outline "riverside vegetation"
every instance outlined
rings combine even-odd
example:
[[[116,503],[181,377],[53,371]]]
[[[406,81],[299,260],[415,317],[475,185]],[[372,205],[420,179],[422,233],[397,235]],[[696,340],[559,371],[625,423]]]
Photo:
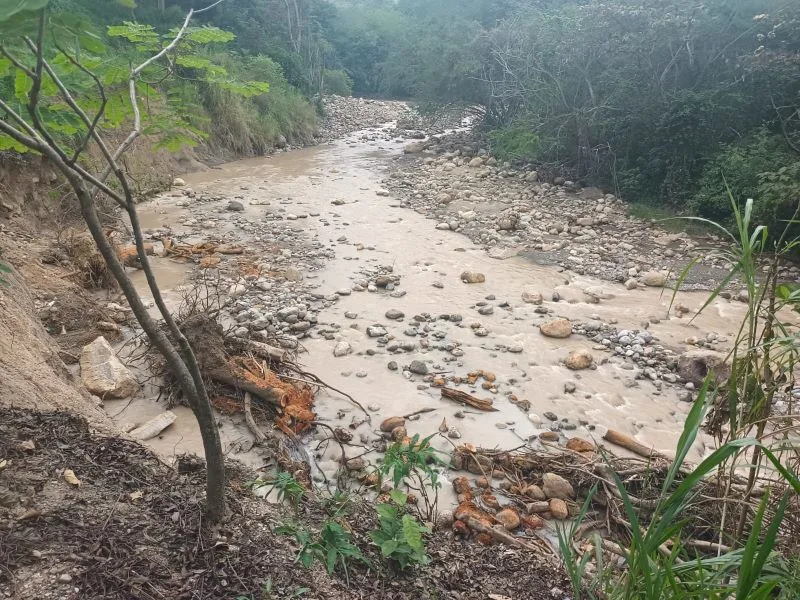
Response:
[[[759,2],[709,3],[695,10],[682,1],[641,6],[629,3],[480,2],[427,4],[410,0],[374,4],[252,0],[233,9],[224,2],[194,10],[177,1],[137,7],[125,0],[95,11],[80,1],[16,0],[4,3],[0,93],[2,148],[15,153],[35,152],[47,158],[68,181],[95,242],[141,326],[197,415],[205,446],[205,513],[192,513],[148,486],[150,509],[184,527],[184,517],[202,530],[202,514],[225,527],[227,477],[205,377],[185,329],[164,304],[152,273],[123,156],[137,137],[145,135],[166,149],[215,144],[237,154],[263,153],[271,147],[311,142],[317,129],[313,95],[357,91],[469,104],[484,118],[478,128],[499,160],[538,166],[541,178],[612,187],[622,196],[696,213],[704,225],[722,234],[730,273],[710,295],[701,312],[735,279],[746,289],[747,312],[727,360],[727,377],[709,374],[689,413],[673,459],[651,454],[642,468],[622,470],[600,449],[564,450],[573,473],[588,475],[571,495],[586,499],[573,522],[558,528],[559,548],[573,598],[793,598],[800,594],[796,509],[799,496],[796,407],[797,325],[787,314],[800,309],[800,287],[778,279],[782,263],[797,254],[800,189],[798,174],[800,12],[794,4]],[[293,538],[298,563],[343,576],[343,589],[381,577],[385,597],[403,593],[385,583],[395,571],[420,573],[423,597],[436,597],[430,574],[436,535],[439,482],[444,465],[427,438],[408,437],[403,426],[376,471],[363,477],[379,502],[350,514],[346,494],[318,500],[295,470],[242,488],[272,488],[294,516],[248,538],[241,495],[236,496],[234,526],[253,560],[243,562],[219,528],[201,541],[214,549],[190,550],[172,535],[168,551],[187,556],[187,572],[214,572],[214,597],[222,597],[231,577],[241,598],[272,597],[273,582],[243,581],[234,564],[252,576],[263,561],[253,540],[280,548],[279,536]],[[139,266],[145,270],[163,325],[149,316],[99,218],[98,198],[110,199],[130,218]],[[530,549],[529,541],[505,532],[520,528],[518,512],[509,509],[514,525],[486,526],[468,487],[456,490],[467,499],[444,521],[460,535]],[[33,433],[37,426],[94,449],[84,424],[13,413],[8,421]],[[110,575],[127,563],[108,549],[107,576],[83,581],[99,597],[113,581],[116,596],[148,596],[137,577]],[[56,453],[47,436],[30,433],[36,443],[2,447],[13,463],[0,455],[0,474],[38,446]],[[696,467],[685,460],[702,428],[716,437],[717,448]],[[0,554],[10,564],[31,563],[24,536]],[[470,456],[481,470],[486,466],[484,450],[454,445],[454,456]],[[157,465],[135,485],[153,477],[176,486],[175,498],[188,493]],[[70,467],[61,473],[69,486],[82,485]],[[170,581],[150,563],[147,580]],[[345,445],[348,431],[333,430],[333,441]],[[114,464],[131,469],[123,455],[112,450]],[[110,131],[126,134],[119,146],[108,141]],[[648,62],[631,61],[643,47],[649,50]],[[735,132],[725,117],[744,115]],[[149,465],[153,460],[146,452],[127,449]],[[309,588],[294,585],[292,597],[304,596]],[[91,562],[90,543],[78,558]],[[220,562],[230,567],[227,576],[217,573]],[[300,520],[317,510],[312,526]],[[502,452],[495,459],[518,465]],[[357,471],[351,458],[341,468]],[[25,513],[23,522],[43,516]]]

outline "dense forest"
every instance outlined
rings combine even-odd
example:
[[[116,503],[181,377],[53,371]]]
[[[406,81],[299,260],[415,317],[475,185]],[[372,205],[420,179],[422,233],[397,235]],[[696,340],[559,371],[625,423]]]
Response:
[[[614,191],[629,201],[724,220],[730,217],[729,190],[737,199],[755,198],[758,219],[769,223],[792,218],[800,197],[800,3],[789,0],[610,0],[226,0],[197,16],[200,22],[232,34],[199,48],[202,56],[179,66],[179,77],[152,86],[173,116],[160,121],[170,145],[202,139],[238,154],[260,153],[277,144],[310,142],[322,107],[319,96],[327,93],[413,100],[432,107],[455,103],[471,106],[484,117],[480,126],[498,158],[536,164],[545,176],[559,176]],[[206,6],[194,0],[55,0],[52,10],[84,19],[95,35],[105,39],[123,22],[149,25],[162,35],[180,23],[188,8]],[[138,40],[120,35],[107,39],[115,60],[129,60]],[[13,69],[0,69],[0,92],[11,94],[14,84]],[[233,85],[232,81],[269,84],[265,87]]]

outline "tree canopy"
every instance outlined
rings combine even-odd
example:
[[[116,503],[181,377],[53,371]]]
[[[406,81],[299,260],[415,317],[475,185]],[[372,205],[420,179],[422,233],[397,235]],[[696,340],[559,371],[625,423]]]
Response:
[[[320,93],[413,99],[436,104],[467,103],[483,112],[483,125],[498,155],[512,156],[502,140],[527,140],[524,160],[546,166],[546,171],[617,192],[626,200],[661,204],[711,217],[728,212],[726,179],[739,199],[753,193],[759,218],[790,219],[800,196],[797,161],[800,154],[800,3],[784,0],[479,0],[225,0],[198,16],[198,27],[226,37],[210,40],[199,54],[178,64],[180,78],[161,87],[164,107],[184,105],[182,110],[163,113],[163,138],[175,144],[204,138],[243,154],[259,152],[283,138],[307,142],[317,125],[311,101]],[[109,76],[135,52],[169,34],[167,28],[197,3],[193,0],[51,0],[52,13],[90,25],[74,38],[89,54],[100,39],[114,49],[98,66]],[[22,93],[14,69],[0,60],[0,96],[13,97]],[[11,12],[23,0],[4,0],[4,11]],[[176,122],[187,135],[166,132]],[[267,82],[271,88],[255,86],[244,82]],[[75,125],[62,122],[64,135]],[[108,119],[115,116],[112,97]]]

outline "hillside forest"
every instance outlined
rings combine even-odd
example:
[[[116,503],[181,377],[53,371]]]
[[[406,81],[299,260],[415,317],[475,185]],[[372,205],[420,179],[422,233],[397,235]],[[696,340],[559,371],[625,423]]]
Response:
[[[239,155],[261,154],[277,145],[311,143],[326,94],[408,99],[432,110],[455,103],[471,107],[482,117],[480,127],[498,158],[537,164],[541,172],[612,190],[630,202],[658,211],[682,211],[721,221],[732,217],[728,192],[741,199],[756,198],[756,219],[767,224],[792,218],[800,192],[800,5],[789,0],[652,0],[436,0],[226,0],[197,16],[197,23],[223,31],[178,66],[181,76],[151,83],[151,109],[162,115],[154,129],[170,147],[203,142]],[[136,53],[149,50],[140,33],[122,32],[126,22],[163,36],[180,21],[197,0],[55,0],[50,8],[86,33],[76,41],[84,53],[95,53],[113,85],[115,65],[131,63]],[[16,76],[7,61],[0,61],[0,94],[13,95]],[[110,110],[108,126],[123,119]]]

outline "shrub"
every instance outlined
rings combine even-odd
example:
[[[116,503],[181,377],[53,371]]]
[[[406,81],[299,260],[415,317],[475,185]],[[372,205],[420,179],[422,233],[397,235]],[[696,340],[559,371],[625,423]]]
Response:
[[[511,162],[516,161],[529,162],[534,161],[537,157],[540,145],[540,141],[537,135],[529,128],[523,125],[515,125],[490,132],[489,137],[491,142],[492,152],[499,160]]]
[[[325,94],[333,94],[341,96],[350,96],[352,93],[352,88],[353,82],[349,75],[343,70],[325,70],[323,76]]]
[[[378,469],[380,477],[390,476],[396,493],[401,493],[397,488],[402,484],[421,495],[421,503],[418,509],[425,520],[433,520],[436,516],[438,501],[438,490],[441,485],[436,467],[443,464],[430,442],[433,436],[421,439],[417,433],[407,442],[397,442],[388,448]]]
[[[800,157],[793,153],[781,137],[761,132],[738,144],[725,146],[707,165],[700,181],[700,189],[693,199],[692,207],[699,216],[730,225],[733,218],[733,213],[729,197],[729,192],[742,203],[748,198],[754,198],[753,220],[780,231],[786,226],[779,222],[792,219],[800,198]]]
[[[326,521],[319,533],[315,534],[306,528],[292,525],[283,525],[276,528],[276,533],[293,537],[300,546],[297,559],[305,568],[309,568],[316,560],[325,565],[326,569],[329,574],[333,573],[337,566],[341,567],[348,579],[348,564],[350,560],[356,560],[365,564],[369,564],[357,546],[352,543],[352,536],[340,525],[333,521]]]
[[[383,557],[395,562],[403,571],[410,565],[425,565],[431,560],[426,553],[426,547],[423,534],[431,533],[429,529],[420,524],[414,517],[408,514],[400,515],[400,506],[393,504],[386,503],[377,505],[380,528],[370,532],[370,536],[375,544],[380,548]],[[391,496],[402,505],[406,503],[406,496],[395,491]]]
[[[213,122],[213,142],[238,154],[262,154],[282,141],[281,137],[290,142],[301,143],[310,141],[317,126],[317,119],[314,108],[309,101],[286,81],[281,65],[264,55],[246,58],[235,55],[215,56],[215,61],[220,63],[239,78],[269,82],[269,92],[246,97],[236,95],[218,85],[206,85],[203,90],[203,102]]]

